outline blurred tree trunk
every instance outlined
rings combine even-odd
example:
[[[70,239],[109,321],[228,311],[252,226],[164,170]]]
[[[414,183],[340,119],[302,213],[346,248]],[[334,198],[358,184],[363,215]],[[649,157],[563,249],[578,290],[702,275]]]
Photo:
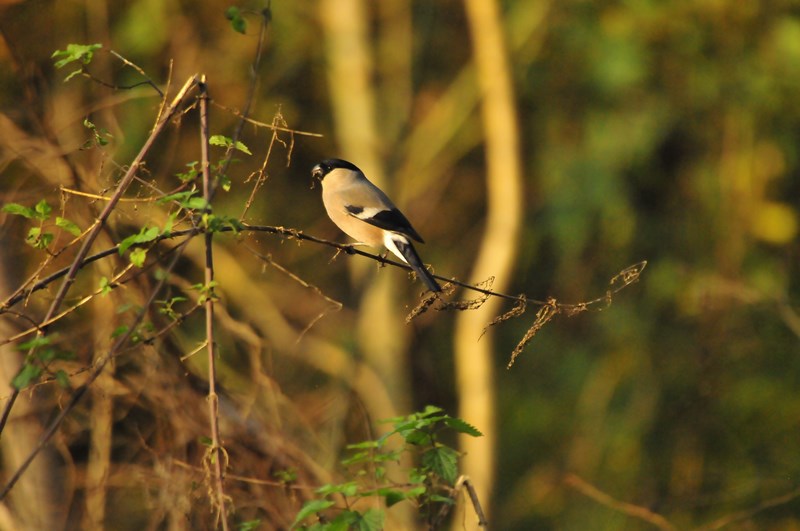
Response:
[[[85,510],[82,523],[84,529],[100,529],[104,528],[107,491],[107,483],[111,470],[111,453],[113,429],[113,412],[114,406],[112,388],[114,381],[115,363],[112,359],[106,366],[103,377],[90,388],[91,400],[91,416],[89,450],[86,473],[85,492]],[[115,294],[110,294],[103,297],[96,298],[93,302],[92,311],[95,315],[92,333],[94,337],[93,362],[97,363],[108,351],[115,326],[116,307],[123,303],[115,301]],[[95,285],[100,285],[100,276],[113,277],[113,271],[109,262],[101,262],[96,266],[99,272],[95,276]],[[100,237],[102,249],[114,246],[108,237]],[[107,381],[111,385],[101,385]]]
[[[369,19],[367,5],[363,0],[321,0],[321,21],[325,35],[329,88],[337,142],[343,157],[357,164],[376,185],[387,190],[383,163],[380,151],[380,137],[376,129],[375,107],[378,100],[372,80],[375,70],[371,53],[373,45],[368,34]],[[408,344],[403,316],[399,311],[395,287],[396,280],[389,275],[376,275],[365,289],[358,316],[357,335],[360,350],[366,362],[377,374],[390,399],[382,410],[378,410],[370,395],[361,396],[375,420],[396,416],[409,408],[408,377],[406,354]],[[392,511],[391,516],[398,520],[391,523],[392,527],[408,529],[412,527],[410,506],[401,511]],[[352,261],[358,277],[362,278],[367,269],[375,267],[373,263]],[[402,98],[395,104],[403,105]],[[375,390],[378,395],[384,390]]]
[[[64,486],[60,467],[52,443],[43,449],[22,476],[9,495],[11,515],[5,515],[14,519],[15,529],[63,529],[66,516],[65,502],[72,495]],[[36,409],[42,391],[29,390],[21,393],[15,404],[10,417],[0,439],[4,483],[11,476],[38,443],[43,431]],[[5,408],[7,397],[13,392],[9,383],[20,369],[23,354],[15,350],[14,344],[8,343],[0,347],[0,396],[5,397],[0,403],[0,408]],[[0,257],[0,282],[2,293],[7,294],[9,284],[4,257]],[[7,338],[17,332],[5,318],[0,318],[0,337]]]
[[[470,281],[476,283],[494,276],[493,290],[505,291],[509,284],[514,264],[521,221],[522,183],[518,125],[516,121],[515,99],[500,10],[496,0],[464,0],[473,43],[478,85],[482,96],[481,110],[486,148],[487,176],[487,216],[486,227]],[[479,427],[485,435],[480,438],[460,437],[460,449],[466,453],[463,462],[463,470],[473,481],[484,508],[488,509],[494,482],[496,433],[495,426],[495,393],[493,377],[493,334],[490,329],[482,340],[478,341],[480,331],[499,310],[500,299],[491,299],[478,310],[458,313],[455,332],[456,382],[460,405],[460,416]],[[467,518],[468,530],[472,524],[477,528],[477,518]],[[457,521],[453,526],[462,530],[462,521]]]

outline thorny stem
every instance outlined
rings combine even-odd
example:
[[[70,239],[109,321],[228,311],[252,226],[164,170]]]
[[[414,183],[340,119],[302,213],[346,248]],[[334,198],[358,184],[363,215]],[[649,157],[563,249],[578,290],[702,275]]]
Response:
[[[223,464],[224,452],[220,441],[218,411],[218,396],[216,390],[216,364],[214,330],[214,301],[213,290],[214,272],[212,243],[213,233],[206,231],[204,235],[205,251],[205,286],[208,291],[205,295],[206,328],[208,360],[208,396],[209,418],[211,430],[211,444],[210,455],[216,499],[213,504],[217,508],[219,517],[224,531],[228,529],[226,510],[226,500],[224,492],[224,473]],[[208,97],[207,88],[204,75],[200,83],[200,117],[201,163],[204,199],[207,203],[205,212],[208,213],[213,188],[210,175],[208,147],[209,143],[208,122]]]

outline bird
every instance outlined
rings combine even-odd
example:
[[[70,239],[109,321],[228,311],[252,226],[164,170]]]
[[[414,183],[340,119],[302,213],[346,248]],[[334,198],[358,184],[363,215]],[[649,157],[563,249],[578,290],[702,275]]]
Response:
[[[380,189],[367,179],[364,173],[352,163],[342,159],[328,158],[314,166],[311,173],[313,179],[320,182],[322,187],[322,200],[329,217],[342,231],[359,243],[378,248],[383,246],[412,268],[430,291],[437,293],[441,291],[441,287],[423,264],[411,240],[424,243],[423,239],[413,227],[406,217]]]

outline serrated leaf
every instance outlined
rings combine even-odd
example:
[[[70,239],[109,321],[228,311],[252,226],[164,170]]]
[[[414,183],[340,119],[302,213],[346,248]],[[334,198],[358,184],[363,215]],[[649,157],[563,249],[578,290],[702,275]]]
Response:
[[[457,453],[451,448],[444,446],[431,448],[422,454],[422,464],[429,469],[445,480],[448,484],[453,485],[457,478]]]
[[[480,437],[484,435],[476,428],[460,418],[448,417],[443,422],[449,427],[460,433],[466,434],[475,437]]]
[[[384,513],[380,510],[372,508],[366,510],[354,524],[351,524],[351,529],[355,529],[359,531],[380,531],[383,529]]]
[[[16,203],[8,203],[2,207],[2,211],[10,214],[23,216],[24,217],[30,219],[36,216],[36,212],[32,209]]]
[[[236,141],[233,147],[239,151],[240,151],[249,155],[253,155],[249,149],[245,144],[240,141]]]
[[[81,232],[80,228],[76,224],[69,220],[65,218],[58,216],[56,219],[56,225],[61,228],[65,230],[74,236],[80,236]]]
[[[15,389],[21,390],[27,387],[39,377],[42,371],[41,367],[26,363],[12,380],[11,384]]]
[[[146,260],[147,250],[143,248],[136,248],[131,251],[129,257],[130,262],[135,266],[141,268],[143,267]]]
[[[298,523],[315,514],[329,508],[334,505],[334,501],[324,500],[310,500],[304,504],[297,514],[291,528],[296,527]]]

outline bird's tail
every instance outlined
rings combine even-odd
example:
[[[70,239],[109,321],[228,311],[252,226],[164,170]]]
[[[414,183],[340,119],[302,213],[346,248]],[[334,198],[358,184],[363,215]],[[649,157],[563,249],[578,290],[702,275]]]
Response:
[[[386,247],[413,268],[417,275],[424,283],[428,289],[434,292],[441,292],[441,287],[422,262],[414,247],[408,238],[399,234],[391,234],[390,238],[385,238],[390,241],[385,241]],[[394,245],[387,245],[390,243]]]

